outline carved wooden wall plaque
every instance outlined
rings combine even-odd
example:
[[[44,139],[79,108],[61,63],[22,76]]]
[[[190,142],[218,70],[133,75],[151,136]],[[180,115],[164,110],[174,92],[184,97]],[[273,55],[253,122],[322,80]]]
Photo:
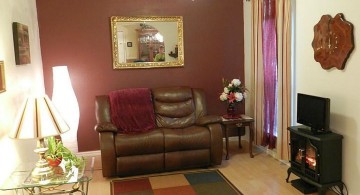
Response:
[[[314,27],[314,38],[312,44],[314,51],[314,59],[321,64],[323,69],[329,69],[335,67],[340,70],[344,69],[346,61],[354,47],[353,34],[353,25],[345,20],[340,12],[333,18],[329,15],[323,15],[318,23]]]

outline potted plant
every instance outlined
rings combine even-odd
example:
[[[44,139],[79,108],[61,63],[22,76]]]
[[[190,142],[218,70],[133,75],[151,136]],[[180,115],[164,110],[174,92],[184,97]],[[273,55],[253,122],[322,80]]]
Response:
[[[45,154],[45,156],[48,161],[49,165],[54,167],[59,165],[63,160],[64,162],[66,170],[67,169],[72,168],[70,167],[74,166],[78,168],[82,165],[83,165],[84,158],[82,157],[77,157],[72,151],[65,147],[61,141],[61,140],[57,139],[54,137],[49,137],[45,139],[46,145],[47,143],[48,150]]]
[[[49,137],[45,139],[45,142],[48,148],[47,153],[46,151],[45,156],[50,166],[56,167],[57,166],[61,163],[63,156],[64,147],[61,141],[56,139],[54,138],[56,137]]]

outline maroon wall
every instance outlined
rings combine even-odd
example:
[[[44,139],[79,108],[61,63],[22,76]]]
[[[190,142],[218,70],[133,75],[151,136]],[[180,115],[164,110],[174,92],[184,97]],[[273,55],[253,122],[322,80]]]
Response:
[[[99,150],[98,135],[93,129],[96,122],[94,112],[95,108],[94,101],[95,95],[106,94],[112,90],[131,87],[150,87],[184,85],[203,88],[207,94],[209,114],[223,114],[226,106],[217,99],[222,90],[221,78],[225,77],[229,79],[236,77],[244,78],[243,8],[243,0],[237,0],[131,0],[37,0],[37,6],[46,93],[51,97],[52,91],[52,66],[61,65],[67,65],[75,92],[79,102],[80,110],[80,119],[78,137],[79,151]],[[110,16],[122,16],[183,16],[184,28],[184,52],[185,66],[181,68],[132,69],[120,70],[112,70]]]

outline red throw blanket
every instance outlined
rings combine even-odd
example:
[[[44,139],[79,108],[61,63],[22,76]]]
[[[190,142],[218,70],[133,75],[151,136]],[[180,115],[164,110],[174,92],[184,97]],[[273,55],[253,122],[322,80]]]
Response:
[[[132,133],[145,132],[155,128],[155,117],[150,88],[132,88],[130,89],[124,89],[110,92],[109,97],[110,98],[111,116],[112,123],[118,128],[120,132],[125,133]]]

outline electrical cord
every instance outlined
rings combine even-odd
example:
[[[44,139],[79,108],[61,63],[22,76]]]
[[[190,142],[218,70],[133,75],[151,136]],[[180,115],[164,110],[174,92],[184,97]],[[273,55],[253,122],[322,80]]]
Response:
[[[333,186],[328,189],[331,191],[332,191],[337,194],[341,195],[348,195],[347,185],[346,187],[345,183],[342,182],[343,187],[342,190],[338,187],[340,186]],[[344,192],[345,189],[346,194]]]

